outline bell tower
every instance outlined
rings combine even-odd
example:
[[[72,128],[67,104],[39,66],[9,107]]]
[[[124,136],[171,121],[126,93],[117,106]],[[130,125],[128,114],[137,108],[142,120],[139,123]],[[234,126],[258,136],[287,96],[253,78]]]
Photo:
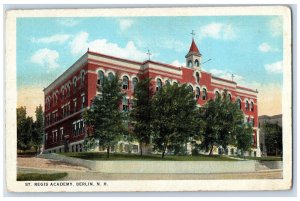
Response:
[[[200,71],[201,66],[201,62],[202,56],[194,40],[194,36],[195,34],[193,30],[192,33],[192,41],[188,54],[185,56],[186,60],[186,66],[192,68],[199,68]]]

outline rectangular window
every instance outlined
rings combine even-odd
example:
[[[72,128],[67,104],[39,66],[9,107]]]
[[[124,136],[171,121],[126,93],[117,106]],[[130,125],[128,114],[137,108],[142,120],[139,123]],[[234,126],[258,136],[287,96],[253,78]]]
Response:
[[[64,131],[62,126],[60,129],[60,139],[62,142],[63,139]]]
[[[65,109],[63,105],[62,110],[62,116],[64,119],[65,115]]]
[[[73,100],[74,102],[74,107],[73,111],[76,112],[77,110],[77,99]]]
[[[83,109],[85,105],[85,95],[82,95],[82,102],[81,109]]]
[[[73,122],[73,135],[76,135],[76,122]]]

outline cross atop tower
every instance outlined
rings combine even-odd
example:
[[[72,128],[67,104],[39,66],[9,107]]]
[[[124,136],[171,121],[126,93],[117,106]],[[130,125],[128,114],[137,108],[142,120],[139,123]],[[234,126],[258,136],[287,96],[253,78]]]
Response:
[[[146,54],[148,55],[150,61],[150,57],[152,54],[151,55],[149,48]]]
[[[190,33],[192,36],[193,39],[195,35],[196,35],[193,29],[191,33]]]
[[[231,76],[232,77],[232,81],[233,81],[235,76],[234,75],[233,73]]]

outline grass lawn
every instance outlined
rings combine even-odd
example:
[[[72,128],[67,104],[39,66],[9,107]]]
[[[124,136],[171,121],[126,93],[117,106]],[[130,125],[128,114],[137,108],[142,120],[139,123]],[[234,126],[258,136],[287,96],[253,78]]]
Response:
[[[236,159],[234,159],[222,156],[209,156],[205,155],[193,156],[181,156],[167,155],[162,160],[161,155],[153,155],[155,154],[149,155],[145,155],[141,157],[140,155],[136,154],[127,154],[115,153],[111,153],[109,158],[106,157],[106,153],[94,152],[81,152],[77,153],[73,152],[68,152],[70,153],[59,153],[66,156],[84,159],[89,160],[116,160],[114,161],[121,160],[135,160],[156,161],[236,161]]]
[[[21,173],[17,174],[17,181],[51,181],[58,180],[67,176],[67,173],[63,172],[65,173],[54,173],[50,174],[44,173]]]

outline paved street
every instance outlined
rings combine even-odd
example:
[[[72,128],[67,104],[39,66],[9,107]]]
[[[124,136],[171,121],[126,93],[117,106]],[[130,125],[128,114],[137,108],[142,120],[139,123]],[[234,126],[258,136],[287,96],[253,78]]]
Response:
[[[213,179],[211,180],[222,179],[282,179],[282,170],[267,170],[259,171],[248,173],[229,173],[207,174],[127,174],[107,173],[95,172],[91,171],[84,167],[76,166],[52,160],[30,157],[32,158],[18,158],[18,172],[26,173],[33,172],[42,173],[67,172],[69,175],[62,180],[206,180]]]

